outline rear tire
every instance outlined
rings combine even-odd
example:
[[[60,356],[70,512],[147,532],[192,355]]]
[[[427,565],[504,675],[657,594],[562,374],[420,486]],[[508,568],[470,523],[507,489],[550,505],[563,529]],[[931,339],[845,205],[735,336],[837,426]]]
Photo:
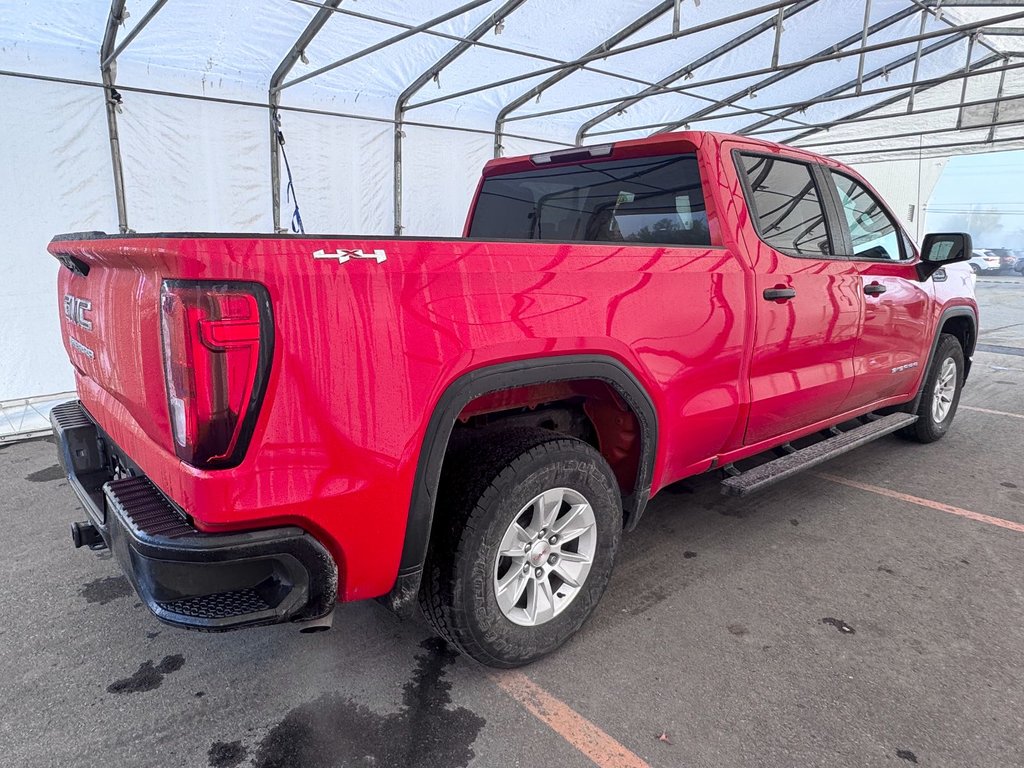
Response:
[[[617,482],[605,459],[592,447],[581,440],[542,429],[517,429],[492,432],[484,442],[471,441],[446,458],[438,495],[434,537],[428,555],[420,598],[423,613],[436,631],[460,651],[487,666],[510,668],[530,663],[557,649],[586,622],[607,586],[622,533],[622,507]]]
[[[955,415],[964,383],[965,360],[963,350],[957,338],[949,334],[942,334],[936,348],[931,367],[922,385],[922,394],[917,410],[918,420],[913,424],[899,431],[900,436],[923,443],[930,443],[941,439],[949,429]]]

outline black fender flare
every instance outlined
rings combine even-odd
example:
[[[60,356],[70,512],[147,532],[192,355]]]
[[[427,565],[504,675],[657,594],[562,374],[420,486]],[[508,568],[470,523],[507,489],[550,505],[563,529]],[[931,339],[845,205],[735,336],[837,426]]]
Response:
[[[640,428],[641,457],[633,493],[623,499],[623,508],[628,530],[634,528],[650,498],[657,443],[657,414],[652,400],[634,373],[617,359],[601,355],[567,355],[522,360],[488,366],[468,372],[454,380],[441,395],[430,417],[418,459],[398,575],[393,589],[381,599],[390,608],[399,613],[410,612],[416,601],[429,543],[441,471],[450,436],[458,415],[469,402],[484,394],[527,385],[580,379],[599,380],[612,386],[636,415]]]
[[[936,326],[927,361],[921,380],[921,384],[915,397],[904,409],[910,413],[916,413],[924,393],[924,385],[931,367],[938,344],[942,333],[942,329],[947,321],[954,317],[965,316],[969,318],[973,327],[973,332],[969,349],[964,349],[965,365],[964,379],[969,373],[971,361],[978,339],[978,316],[971,306],[962,305],[946,308],[942,313]]]

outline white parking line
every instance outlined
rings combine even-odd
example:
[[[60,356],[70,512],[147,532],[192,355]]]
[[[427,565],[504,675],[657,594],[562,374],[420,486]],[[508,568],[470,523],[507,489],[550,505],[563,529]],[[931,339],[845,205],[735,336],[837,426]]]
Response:
[[[959,405],[961,409],[988,414],[993,415],[1020,419],[1024,419],[1024,415],[1001,411],[965,405]]]

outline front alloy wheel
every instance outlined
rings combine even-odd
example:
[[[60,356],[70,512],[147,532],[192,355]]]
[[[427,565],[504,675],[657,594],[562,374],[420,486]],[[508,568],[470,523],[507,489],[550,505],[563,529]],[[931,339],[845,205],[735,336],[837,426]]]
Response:
[[[965,377],[965,361],[963,349],[956,337],[949,334],[942,334],[936,347],[931,365],[923,382],[917,411],[918,419],[915,423],[900,430],[901,436],[924,443],[934,442],[944,436],[951,426],[959,401]]]
[[[951,356],[943,360],[935,383],[932,400],[932,419],[937,425],[945,420],[951,409],[954,397],[957,392],[957,365]]]

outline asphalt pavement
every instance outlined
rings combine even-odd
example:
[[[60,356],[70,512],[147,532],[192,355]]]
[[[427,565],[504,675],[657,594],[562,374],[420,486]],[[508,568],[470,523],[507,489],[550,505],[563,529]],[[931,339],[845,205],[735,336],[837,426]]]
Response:
[[[142,606],[108,554],[71,549],[67,523],[81,517],[49,442],[42,440],[0,447],[0,491],[5,549],[0,565],[0,758],[1,766],[297,766],[417,766],[421,768],[516,766],[890,766],[1024,766],[1024,313],[1024,279],[981,277],[982,343],[1011,352],[979,352],[951,434],[931,447],[885,438],[746,500],[721,497],[713,474],[680,484],[655,497],[637,531],[627,536],[611,585],[590,624],[558,653],[519,672],[496,675],[450,652],[419,620],[401,621],[374,602],[339,606],[332,632],[304,636],[288,626],[212,635],[161,626]]]

